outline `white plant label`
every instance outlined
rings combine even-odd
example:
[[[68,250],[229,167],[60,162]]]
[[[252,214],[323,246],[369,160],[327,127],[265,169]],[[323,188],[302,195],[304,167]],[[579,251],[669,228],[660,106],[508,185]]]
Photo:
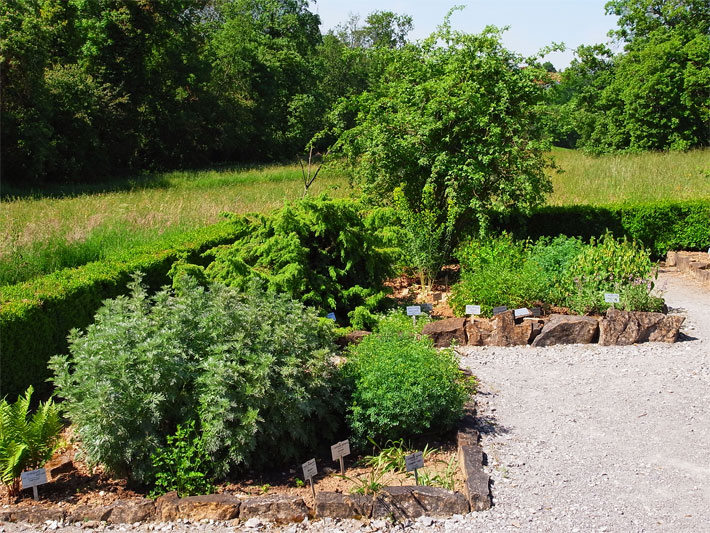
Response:
[[[620,301],[620,295],[617,293],[604,293],[604,298],[605,302],[610,303],[619,303]]]
[[[468,315],[480,315],[481,313],[481,306],[479,305],[466,305],[465,308],[465,314]]]
[[[47,477],[45,469],[41,468],[36,470],[26,471],[21,473],[21,477],[22,487],[26,489],[32,487],[47,483]]]
[[[410,471],[425,467],[424,466],[423,455],[424,454],[420,451],[405,456],[406,471]]]
[[[500,306],[498,307],[494,307],[492,311],[493,315],[496,315],[504,312],[507,311],[507,306]]]
[[[532,314],[530,310],[526,308],[520,308],[514,310],[514,315],[516,318],[524,316],[528,316]]]
[[[407,306],[406,309],[407,316],[417,316],[422,314],[422,311],[421,306]]]
[[[315,458],[314,458],[302,464],[303,474],[304,472],[304,478],[310,480],[317,474],[317,470]]]
[[[350,451],[349,440],[345,440],[335,444],[331,446],[331,452],[333,461],[336,461],[345,456],[350,455]]]
[[[327,314],[326,317],[327,318],[334,321],[336,320],[336,317],[334,312],[331,312]]]

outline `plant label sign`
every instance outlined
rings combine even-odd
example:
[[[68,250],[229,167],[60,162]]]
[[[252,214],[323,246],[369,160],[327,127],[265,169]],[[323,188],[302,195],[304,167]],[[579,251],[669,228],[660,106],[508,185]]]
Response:
[[[423,455],[424,454],[420,451],[405,456],[406,471],[410,471],[425,467],[424,466]]]
[[[542,313],[540,307],[535,307],[531,310],[532,312],[533,317],[540,317]]]
[[[617,293],[604,293],[604,298],[605,302],[610,303],[619,303],[620,301],[620,295]]]
[[[465,314],[468,315],[480,315],[481,313],[481,306],[479,305],[466,305],[465,308]]]
[[[428,303],[421,304],[421,307],[422,312],[431,313],[433,310],[433,305]]]
[[[336,320],[336,317],[334,312],[331,312],[326,315],[326,318],[331,320],[334,321]]]
[[[315,458],[314,458],[302,464],[303,474],[304,472],[304,478],[312,481],[312,478],[317,474],[317,470]]]
[[[333,461],[336,461],[340,459],[345,456],[350,455],[350,451],[349,440],[345,440],[335,444],[331,446],[331,452]]]
[[[507,306],[497,306],[499,307],[494,307],[492,311],[493,315],[501,314],[502,313],[506,311],[507,311]]]
[[[407,306],[406,309],[407,316],[417,316],[422,314],[422,311],[421,306],[416,305],[418,306]]]
[[[515,318],[530,316],[533,314],[529,309],[525,308],[514,309],[514,314]]]
[[[21,479],[23,490],[32,487],[34,499],[39,500],[38,495],[37,486],[43,484],[47,483],[47,476],[44,468],[34,470],[21,472]]]

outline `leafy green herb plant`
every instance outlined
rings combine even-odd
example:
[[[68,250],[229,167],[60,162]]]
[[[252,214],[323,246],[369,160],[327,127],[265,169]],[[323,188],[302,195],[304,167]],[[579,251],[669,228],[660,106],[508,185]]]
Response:
[[[167,437],[166,445],[155,452],[151,457],[155,479],[154,488],[150,494],[154,498],[171,491],[176,491],[180,497],[214,493],[214,486],[211,481],[212,471],[212,465],[208,454],[205,449],[204,441],[195,428],[195,422],[192,420],[184,424],[179,425],[175,434]]]
[[[419,338],[410,333],[385,332],[373,334],[364,338],[361,343],[351,348],[349,357],[343,368],[345,378],[352,392],[347,417],[354,441],[361,446],[365,446],[368,438],[383,441],[418,436],[424,433],[442,431],[450,428],[461,415],[463,406],[471,391],[468,382],[459,370],[456,356],[452,350],[436,350],[429,338]]]

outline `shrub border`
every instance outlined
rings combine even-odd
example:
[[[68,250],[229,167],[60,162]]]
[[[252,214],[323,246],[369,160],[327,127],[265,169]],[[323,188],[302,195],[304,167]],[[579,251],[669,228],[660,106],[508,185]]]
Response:
[[[576,236],[588,241],[590,237],[600,237],[608,229],[617,239],[624,236],[641,241],[655,259],[663,259],[669,250],[707,250],[710,245],[710,200],[679,202],[658,202],[643,204],[623,204],[603,206],[582,205],[566,206],[544,206],[527,215],[518,212],[493,221],[493,229],[510,231],[517,238],[530,238],[535,240],[543,236],[553,237],[559,235]]]
[[[67,353],[67,333],[73,328],[83,328],[90,324],[103,301],[127,293],[126,285],[133,273],[139,270],[145,274],[143,281],[150,289],[155,290],[170,282],[167,274],[174,262],[181,258],[199,264],[205,261],[201,256],[203,252],[216,246],[232,243],[239,237],[242,230],[230,222],[223,222],[161,240],[157,243],[136,248],[106,261],[91,262],[79,267],[60,270],[51,274],[0,289],[0,397],[8,396],[11,401],[31,384],[35,389],[37,399],[45,399],[52,393],[52,386],[46,381],[49,376],[47,362],[54,354]]]

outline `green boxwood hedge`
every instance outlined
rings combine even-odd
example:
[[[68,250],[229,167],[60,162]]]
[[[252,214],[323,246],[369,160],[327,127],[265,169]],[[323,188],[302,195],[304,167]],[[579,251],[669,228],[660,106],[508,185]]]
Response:
[[[167,274],[175,260],[183,258],[197,264],[205,260],[200,257],[204,251],[219,245],[233,243],[240,235],[240,229],[229,222],[223,222],[194,231],[164,239],[155,244],[136,248],[107,261],[89,263],[80,267],[62,270],[26,282],[0,288],[0,397],[9,396],[12,400],[32,384],[40,398],[49,396],[53,387],[45,380],[50,376],[46,366],[50,357],[67,351],[67,334],[73,328],[82,328],[90,324],[102,301],[127,292],[126,286],[133,272],[139,271],[145,274],[143,282],[153,289],[170,283]]]
[[[580,237],[585,240],[603,235],[607,229],[618,238],[625,236],[642,242],[655,259],[663,258],[669,250],[707,250],[710,245],[710,201],[669,202],[659,202],[648,204],[600,206],[579,205],[575,206],[547,206],[540,208],[528,216],[514,214],[504,219],[498,220],[494,225],[500,230],[507,230],[519,238],[529,237],[535,240],[542,236],[552,236],[563,235]]]

